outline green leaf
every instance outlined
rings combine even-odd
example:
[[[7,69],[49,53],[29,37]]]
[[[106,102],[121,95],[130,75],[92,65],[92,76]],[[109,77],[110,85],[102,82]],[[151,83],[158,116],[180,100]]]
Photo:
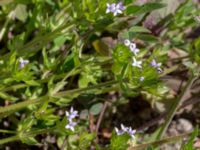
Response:
[[[19,98],[12,96],[11,95],[6,93],[7,92],[0,92],[0,98],[10,101],[17,101]]]
[[[157,42],[158,40],[155,36],[147,34],[140,34],[136,35],[137,38],[147,42]]]
[[[122,134],[124,135],[118,135],[120,136],[116,135],[112,136],[110,147],[111,150],[126,150],[128,147],[128,141],[130,138],[131,137],[127,134]]]
[[[134,26],[129,29],[130,32],[141,33],[151,33],[151,31],[144,27],[140,26]]]
[[[79,139],[79,147],[81,150],[85,150],[89,148],[90,147],[92,142],[95,137],[95,134],[93,133],[88,133],[84,132],[86,133],[82,133]]]
[[[28,16],[27,10],[27,6],[22,4],[18,4],[16,8],[15,9],[14,14],[15,12],[15,17],[19,20],[23,22],[25,22]]]
[[[21,138],[22,143],[24,143],[30,145],[34,145],[38,144],[38,141],[33,137],[23,137],[25,138]]]
[[[6,5],[14,1],[15,0],[1,0],[0,2],[0,6]]]
[[[151,12],[151,11],[165,7],[166,5],[162,3],[147,3],[141,6],[133,5],[128,7],[126,13],[129,14],[133,14],[137,15],[139,14]]]
[[[90,111],[90,113],[94,115],[98,115],[100,113],[103,106],[103,104],[102,103],[99,103],[95,104],[91,107],[89,111]]]

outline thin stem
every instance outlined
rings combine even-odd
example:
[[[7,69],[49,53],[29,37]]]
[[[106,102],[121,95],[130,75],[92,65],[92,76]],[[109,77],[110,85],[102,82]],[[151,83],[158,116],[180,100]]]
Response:
[[[16,131],[12,131],[8,130],[0,129],[0,133],[5,133],[12,134],[16,134]]]
[[[68,141],[68,139],[69,138],[65,137],[64,141],[61,147],[61,150],[65,150],[65,148],[68,143],[67,139]]]
[[[127,148],[129,149],[127,150],[142,150],[150,146],[160,146],[162,144],[168,143],[172,143],[180,140],[184,138],[185,137],[189,136],[193,133],[188,133],[184,134],[176,136],[166,138],[161,140],[148,143],[143,144],[136,146]]]
[[[98,134],[99,128],[101,123],[106,109],[108,105],[108,103],[109,102],[105,101],[102,109],[99,117],[97,122],[96,129],[96,135],[97,135],[96,139],[96,143],[98,143]]]
[[[18,135],[14,136],[8,138],[0,139],[0,145],[2,145],[6,143],[11,142],[18,140],[20,140]]]
[[[25,102],[21,102],[7,106],[0,109],[0,118],[6,114],[7,113],[15,111],[13,110],[18,110],[28,106],[28,105],[39,104],[44,101],[43,100],[43,99],[48,98],[47,95],[44,96],[37,99],[24,101]],[[60,97],[64,96],[68,96],[75,93],[84,92],[90,90],[101,88],[108,86],[113,85],[118,83],[118,81],[114,80],[112,81],[111,81],[103,83],[89,87],[85,88],[81,88],[77,89],[69,90],[61,92],[59,92],[53,95],[54,96]],[[108,90],[105,91],[109,91],[114,89],[110,88],[112,89],[109,88],[109,90],[106,88],[104,88]]]
[[[44,97],[42,97],[40,98],[32,100],[29,100],[21,102],[7,106],[0,109],[0,115],[4,114],[8,112],[12,112],[13,110],[17,110],[28,106],[28,105],[40,103],[41,101]]]
[[[155,138],[157,139],[161,139],[164,135],[168,127],[176,112],[178,108],[181,104],[190,90],[191,87],[193,82],[198,78],[196,77],[192,77],[188,80],[187,84],[180,95],[175,101],[170,109],[166,118],[166,120],[162,126],[161,125],[161,129],[157,137]]]
[[[58,97],[56,96],[60,97],[69,95],[75,93],[84,92],[89,90],[101,88],[107,86],[113,85],[118,83],[120,81],[115,80],[111,81],[103,83],[89,87],[76,89],[72,90],[70,90],[59,92],[53,95],[55,96]]]

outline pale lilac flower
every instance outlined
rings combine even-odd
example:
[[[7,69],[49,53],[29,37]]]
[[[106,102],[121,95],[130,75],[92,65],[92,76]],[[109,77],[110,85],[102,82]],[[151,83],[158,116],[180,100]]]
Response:
[[[123,2],[119,2],[118,4],[113,3],[111,4],[107,3],[107,6],[106,13],[108,13],[112,12],[114,15],[115,16],[119,15],[117,14],[122,14],[122,12],[125,8],[122,3]]]
[[[153,59],[150,64],[151,64],[152,67],[158,68],[163,64],[159,63],[158,63],[154,60],[156,59]]]
[[[132,66],[140,68],[142,68],[142,67],[141,64],[142,66],[142,61],[137,61],[133,56],[133,61]]]
[[[138,48],[134,48],[136,49],[130,50],[134,53],[135,57],[137,54],[137,52],[138,54],[140,50]]]
[[[124,7],[122,2],[119,2],[116,6],[116,8],[123,11],[124,9],[125,11],[125,5]]]
[[[115,128],[115,132],[116,130],[117,135],[121,135],[125,133],[124,132],[123,130],[119,130],[116,126]]]
[[[136,44],[135,43],[131,43],[129,47],[132,52],[134,49],[136,49]]]
[[[121,135],[125,133],[129,134],[134,140],[135,136],[134,136],[136,132],[136,130],[134,130],[130,127],[125,127],[122,123],[121,125],[121,130],[119,130],[119,129],[115,127],[115,132],[116,130],[117,135]]]
[[[140,79],[140,81],[144,81],[144,77],[142,77],[144,76],[140,77],[139,81]]]
[[[136,130],[134,130],[130,127],[129,127],[127,132],[134,140],[135,136]]]
[[[158,73],[161,73],[162,71],[162,69],[160,68],[162,64],[163,63],[158,63],[154,60],[156,59],[153,59],[150,64],[152,67],[157,68]]]
[[[71,120],[78,116],[78,111],[74,110],[72,106],[69,113],[68,111],[64,112],[66,113],[66,117],[67,116],[69,121],[73,121]]]
[[[137,52],[138,54],[140,50],[137,48],[135,43],[131,43],[129,40],[125,40],[124,43],[127,47],[128,45],[130,49],[134,54],[135,55],[137,55]]]
[[[69,122],[65,127],[67,129],[69,129],[74,132],[74,127],[78,124],[76,122],[70,121]]]
[[[130,40],[126,39],[125,41],[124,39],[124,45],[126,46],[130,46],[131,43]]]
[[[122,131],[127,132],[129,128],[124,126],[122,123],[121,126]]]
[[[22,68],[27,64],[29,63],[29,60],[24,60],[24,59],[20,57],[19,59],[20,65],[19,63],[20,68]]]
[[[114,13],[116,8],[116,4],[114,3],[110,4],[109,3],[105,4],[107,5],[106,13],[110,13],[110,12]]]

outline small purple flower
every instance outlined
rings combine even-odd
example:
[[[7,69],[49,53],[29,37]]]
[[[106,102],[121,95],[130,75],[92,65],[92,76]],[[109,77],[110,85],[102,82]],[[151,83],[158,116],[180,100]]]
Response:
[[[125,8],[122,3],[123,2],[119,2],[118,4],[113,3],[111,4],[107,3],[107,6],[106,13],[108,13],[112,12],[114,15],[115,16],[119,15],[117,14],[122,14],[122,12]]]
[[[134,58],[136,57],[133,57],[133,61],[132,66],[140,68],[142,68],[142,67],[141,64],[142,66],[142,61],[138,61]]]
[[[129,134],[134,140],[135,136],[134,136],[136,132],[136,130],[134,130],[130,127],[125,127],[122,123],[121,125],[121,130],[120,130],[116,127],[115,126],[115,130],[117,134],[117,135],[121,135],[125,133]]]
[[[124,41],[125,46],[129,46],[129,47],[131,51],[132,52],[133,52],[136,57],[137,53],[139,53],[140,50],[137,48],[135,43],[131,43],[130,40],[127,39],[125,40]]]
[[[124,132],[123,130],[119,130],[116,126],[115,128],[115,132],[116,130],[117,135],[121,135],[125,133]]]
[[[123,11],[124,9],[125,11],[125,5],[124,7],[122,2],[119,2],[116,6],[116,8]]]
[[[125,127],[122,123],[121,126],[122,131],[127,132],[128,131],[128,127]]]
[[[142,77],[144,76],[140,77],[139,81],[140,79],[140,81],[144,81],[144,77]]]
[[[131,43],[129,47],[131,51],[134,51],[136,48],[136,44],[135,43]]]
[[[106,13],[110,13],[110,12],[114,13],[116,6],[116,4],[115,3],[109,4],[108,2],[107,5]]]
[[[135,57],[137,54],[137,52],[138,54],[140,50],[137,48],[130,50],[134,53]]]
[[[156,59],[153,59],[150,64],[152,67],[158,68],[163,64],[159,63],[158,63],[154,60]]]
[[[19,59],[20,65],[19,63],[20,68],[22,68],[27,64],[29,63],[29,60],[24,60],[24,59],[20,57]]]
[[[124,45],[126,46],[130,46],[131,43],[130,40],[126,39],[125,41],[124,39]]]
[[[127,132],[134,140],[135,136],[136,130],[134,130],[130,127],[129,127]]]
[[[67,116],[69,121],[73,121],[71,120],[78,116],[78,111],[74,110],[72,106],[69,113],[68,111],[64,112],[66,113],[66,117]]]
[[[150,64],[152,67],[157,68],[157,72],[160,73],[162,72],[162,69],[160,68],[162,64],[163,63],[158,63],[154,60],[156,59],[153,59]]]
[[[69,121],[69,123],[64,127],[67,129],[69,129],[74,132],[74,127],[78,124],[75,122]]]

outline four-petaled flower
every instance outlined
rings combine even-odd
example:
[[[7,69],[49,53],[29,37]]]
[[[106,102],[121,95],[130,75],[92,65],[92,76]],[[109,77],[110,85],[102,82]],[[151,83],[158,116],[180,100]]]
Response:
[[[140,77],[139,81],[140,79],[140,81],[144,81],[144,77],[142,77],[144,76]]]
[[[123,2],[119,2],[118,4],[113,3],[111,4],[107,3],[106,5],[107,5],[106,13],[108,13],[112,12],[114,16],[117,16],[118,14],[122,14],[122,12],[125,8],[122,3]]]
[[[163,63],[157,63],[155,59],[153,59],[150,64],[152,67],[157,68],[158,73],[161,73],[162,71],[162,69],[160,68],[162,64]]]
[[[135,136],[136,130],[134,130],[130,127],[129,127],[127,132],[134,140]]]
[[[130,40],[127,39],[125,40],[124,41],[125,46],[130,46],[131,43]]]
[[[111,4],[107,3],[107,6],[106,13],[114,12],[116,7],[116,4],[114,3]]]
[[[68,111],[64,112],[66,113],[66,117],[67,116],[69,121],[73,121],[71,120],[78,116],[78,111],[74,110],[72,106],[69,113]]]
[[[22,68],[27,64],[29,63],[29,60],[24,60],[24,59],[20,57],[19,60],[20,64],[19,65],[20,68]]]
[[[133,61],[132,66],[140,68],[142,68],[142,67],[141,64],[142,66],[142,61],[137,61],[133,56]]]
[[[159,68],[162,64],[161,63],[157,63],[155,59],[153,59],[150,64],[151,64],[152,67]]]
[[[131,41],[127,39],[125,40],[124,41],[125,46],[128,46],[132,52],[133,52],[136,57],[137,54],[137,52],[138,54],[140,50],[137,48],[135,43],[131,43]]]
[[[67,129],[69,129],[74,132],[74,127],[78,124],[76,122],[70,121],[69,122],[65,127]]]
[[[125,133],[129,134],[132,138],[136,138],[135,137],[136,130],[134,130],[130,127],[125,127],[122,123],[121,126],[121,130],[116,127],[115,128],[115,129],[117,135],[121,135]]]

